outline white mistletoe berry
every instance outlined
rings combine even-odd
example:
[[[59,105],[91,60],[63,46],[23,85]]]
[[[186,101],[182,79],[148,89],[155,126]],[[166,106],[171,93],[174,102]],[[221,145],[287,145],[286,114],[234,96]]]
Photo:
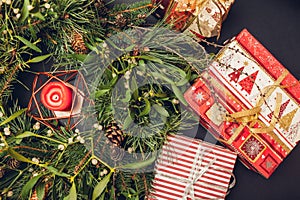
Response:
[[[13,191],[8,191],[7,193],[7,197],[12,197],[13,195]]]
[[[73,142],[73,138],[68,138],[68,144],[74,143]]]
[[[39,163],[39,159],[35,157],[33,157],[32,160],[33,162],[38,163]]]
[[[28,5],[27,8],[30,12],[33,8],[34,9],[35,8],[31,5]]]
[[[130,155],[133,151],[133,148],[131,147],[128,148],[128,152]]]
[[[93,165],[97,165],[98,164],[98,160],[94,158],[91,160],[91,162]]]
[[[61,151],[65,149],[65,146],[63,144],[59,144],[61,145],[58,145],[58,149],[61,150]]]
[[[19,12],[19,8],[15,8],[14,10],[13,8],[13,12],[16,14],[20,13]]]
[[[46,9],[48,9],[52,6],[48,3],[47,3],[44,5]]]

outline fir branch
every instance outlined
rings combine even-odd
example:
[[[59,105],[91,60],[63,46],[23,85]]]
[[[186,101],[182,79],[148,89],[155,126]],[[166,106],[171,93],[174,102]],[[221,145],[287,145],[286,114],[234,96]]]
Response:
[[[9,88],[12,87],[12,83],[15,78],[16,78],[18,70],[20,69],[20,65],[18,63],[13,69],[8,72],[6,72],[5,76],[3,78],[0,83],[0,98],[1,106],[3,103],[3,98],[9,96],[10,92]]]

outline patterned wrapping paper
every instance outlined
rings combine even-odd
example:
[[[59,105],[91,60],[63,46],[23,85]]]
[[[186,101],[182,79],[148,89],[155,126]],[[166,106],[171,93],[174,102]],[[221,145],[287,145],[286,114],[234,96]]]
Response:
[[[200,79],[185,93],[185,97],[189,104],[200,116],[200,122],[205,127],[225,144],[229,148],[236,151],[244,164],[248,167],[258,172],[268,179],[269,177],[283,160],[292,150],[296,145],[300,139],[300,111],[299,107],[300,99],[300,83],[272,56],[270,52],[263,47],[247,30],[243,30],[240,34],[228,43],[219,53],[209,67],[209,71],[203,73]]]
[[[176,135],[178,136],[169,136],[168,141],[164,146],[157,160],[155,170],[155,177],[153,181],[153,185],[152,191],[148,199],[152,200],[156,199],[163,200],[171,200],[186,199],[190,200],[195,199],[224,199],[228,189],[233,170],[237,157],[236,153],[222,147],[218,146],[196,139]]]
[[[157,11],[157,16],[161,17],[168,12],[168,22],[174,24],[175,29],[182,31],[195,33],[194,34],[200,38],[205,37],[210,37],[219,36],[221,29],[222,23],[226,18],[229,11],[231,7],[235,0],[153,0],[154,3],[160,3],[160,6]]]

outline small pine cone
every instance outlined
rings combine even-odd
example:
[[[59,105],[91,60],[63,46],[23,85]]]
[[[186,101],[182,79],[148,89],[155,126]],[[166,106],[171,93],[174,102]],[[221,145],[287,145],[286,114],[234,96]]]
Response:
[[[113,145],[117,146],[121,146],[124,140],[123,132],[115,122],[113,122],[107,126],[105,130],[105,135],[109,140],[109,141],[113,143]]]
[[[124,14],[117,14],[115,18],[116,19],[115,23],[117,27],[121,28],[125,26],[127,22],[127,19],[122,15]]]
[[[4,178],[5,173],[5,169],[2,167],[0,167],[0,180],[3,176]]]
[[[20,162],[17,160],[13,158],[12,158],[8,160],[6,164],[9,168],[14,169],[18,168],[20,166]]]
[[[84,40],[82,34],[79,33],[75,31],[72,35],[71,42],[72,49],[77,53],[82,54],[83,54],[87,53],[87,49],[88,50],[86,46],[85,45]]]

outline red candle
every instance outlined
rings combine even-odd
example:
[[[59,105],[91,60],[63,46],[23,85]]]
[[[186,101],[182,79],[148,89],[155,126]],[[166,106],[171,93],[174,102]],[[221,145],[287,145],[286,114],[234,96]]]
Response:
[[[54,111],[66,111],[70,109],[72,104],[72,89],[64,84],[65,83],[61,82],[55,81],[57,82],[51,82],[44,86],[41,92],[41,101],[44,106],[48,109]]]

